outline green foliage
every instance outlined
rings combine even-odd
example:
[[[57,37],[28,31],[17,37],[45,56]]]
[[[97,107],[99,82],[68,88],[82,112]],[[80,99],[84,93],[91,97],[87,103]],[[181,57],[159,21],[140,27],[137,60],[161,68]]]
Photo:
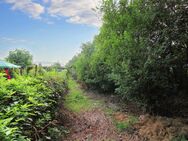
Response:
[[[109,91],[109,90],[114,88],[114,86],[110,79],[109,81],[108,73],[109,69],[106,64],[102,63],[104,62],[98,58],[97,54],[95,54],[95,43],[87,43],[82,45],[82,53],[72,59],[67,66],[68,67],[69,67],[71,72],[73,75],[73,77],[84,82],[90,86],[94,87],[99,88],[104,91]]]
[[[8,57],[7,56],[6,60],[14,64],[18,65],[22,67],[26,67],[32,65],[32,61],[33,57],[32,56],[29,52],[29,51],[18,49],[17,49],[13,51],[10,51]]]
[[[22,141],[37,140],[41,139],[46,136],[47,130],[48,129],[44,128],[47,124],[55,118],[55,112],[57,108],[58,101],[62,95],[66,93],[67,87],[65,78],[65,74],[46,73],[44,76],[40,76],[35,78],[31,77],[16,76],[18,78],[7,81],[4,77],[0,77],[0,140],[3,141]]]
[[[107,0],[103,2],[101,9],[103,13],[103,24],[98,35],[97,35],[92,43],[88,43],[83,45],[81,53],[73,58],[68,64],[72,73],[80,80],[84,82],[89,86],[94,86],[105,91],[113,91],[122,96],[122,98],[136,101],[146,107],[150,112],[154,112],[165,115],[172,115],[174,114],[184,116],[182,113],[187,113],[188,87],[188,53],[187,42],[188,38],[187,31],[187,17],[186,0],[163,0],[159,1],[137,0],[132,1],[124,0],[115,1],[111,0]]]
[[[61,138],[64,134],[62,133],[68,133],[68,131],[62,126],[58,127],[54,127],[48,128],[48,132],[49,136],[47,138],[48,140],[59,141],[60,140],[60,136]]]

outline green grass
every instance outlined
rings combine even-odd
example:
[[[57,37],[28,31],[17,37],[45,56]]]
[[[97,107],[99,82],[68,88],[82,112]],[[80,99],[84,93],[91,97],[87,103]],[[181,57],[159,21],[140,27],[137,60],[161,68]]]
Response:
[[[124,121],[114,121],[117,129],[119,129],[117,130],[121,132],[128,128],[133,127],[131,126],[138,122],[138,118],[134,116],[130,116],[128,120]]]
[[[74,112],[79,112],[84,111],[89,109],[93,106],[93,102],[86,96],[85,96],[83,91],[79,88],[79,86],[74,80],[70,79],[68,83],[69,87],[69,92],[65,98],[65,104],[64,104],[66,108]]]

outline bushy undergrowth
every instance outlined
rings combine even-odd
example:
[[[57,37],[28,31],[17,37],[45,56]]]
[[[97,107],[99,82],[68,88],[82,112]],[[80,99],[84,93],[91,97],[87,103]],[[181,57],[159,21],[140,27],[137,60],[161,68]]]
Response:
[[[47,134],[50,123],[55,117],[55,113],[58,104],[58,100],[66,93],[67,89],[67,85],[66,81],[65,74],[55,73],[47,73],[42,76],[33,77],[25,76],[19,76],[15,79],[10,80],[6,80],[1,73],[0,80],[0,141],[20,141],[41,140],[47,140],[52,138]]]

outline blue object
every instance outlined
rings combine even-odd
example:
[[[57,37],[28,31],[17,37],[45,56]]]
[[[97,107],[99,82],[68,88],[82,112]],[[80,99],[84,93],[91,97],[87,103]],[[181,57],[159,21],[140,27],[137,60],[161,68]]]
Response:
[[[8,69],[17,68],[21,68],[21,67],[10,63],[5,61],[0,60],[0,68],[3,69],[7,68]]]

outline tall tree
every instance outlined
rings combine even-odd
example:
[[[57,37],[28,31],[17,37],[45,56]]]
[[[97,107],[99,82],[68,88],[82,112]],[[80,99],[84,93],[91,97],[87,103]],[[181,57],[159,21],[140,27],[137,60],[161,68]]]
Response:
[[[13,51],[10,51],[8,57],[5,59],[8,61],[15,64],[20,66],[22,67],[26,67],[32,65],[33,57],[30,53],[30,52],[23,49],[17,49]]]

